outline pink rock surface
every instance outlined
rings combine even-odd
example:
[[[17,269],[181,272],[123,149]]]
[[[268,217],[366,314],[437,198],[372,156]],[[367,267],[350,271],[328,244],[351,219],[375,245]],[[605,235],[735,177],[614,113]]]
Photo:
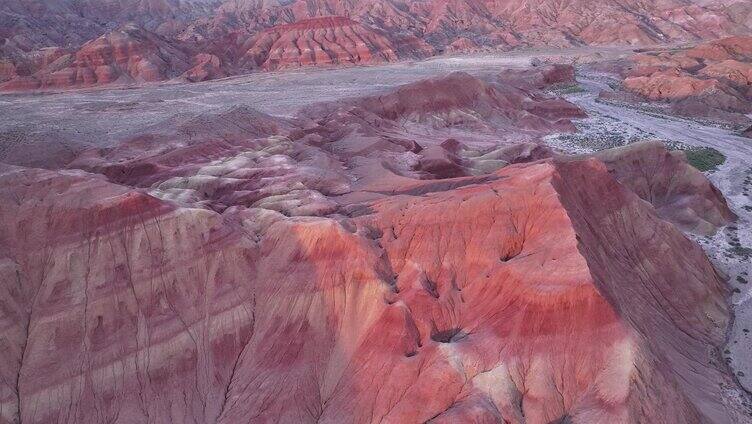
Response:
[[[4,82],[12,79],[18,77],[16,66],[12,62],[8,60],[0,60],[0,82]]]
[[[742,62],[732,59],[728,59],[717,63],[713,63],[703,68],[700,72],[701,74],[711,78],[724,79],[738,86],[752,86],[752,62]]]
[[[186,52],[170,44],[167,40],[136,26],[127,25],[100,37],[85,44],[72,55],[68,55],[48,64],[39,64],[31,76],[20,80],[13,80],[1,85],[0,89],[13,90],[30,86],[34,88],[66,88],[115,83],[151,82],[164,80],[178,75],[188,68],[188,61]]]
[[[474,51],[479,49],[480,47],[477,43],[470,39],[464,37],[460,37],[455,40],[448,45],[446,49],[449,52],[469,52]]]
[[[327,16],[303,20],[290,24],[279,25],[257,34],[244,43],[240,50],[245,51],[243,61],[247,62],[243,66],[271,70],[294,67],[387,62],[399,59],[424,57],[430,55],[433,49],[429,45],[414,37],[409,39],[391,37],[386,33],[356,22],[348,18],[339,16]]]
[[[684,153],[680,151],[669,152],[661,142],[643,142],[601,152],[595,156],[603,162],[614,177],[641,198],[651,203],[662,218],[675,224],[684,230],[704,235],[713,235],[719,227],[727,225],[734,220],[735,216],[728,206],[720,191],[710,183],[702,173],[687,163]]]
[[[700,59],[716,62],[732,59],[743,60],[743,59],[752,60],[752,46],[750,45],[751,37],[735,36],[703,44],[691,49],[687,52],[687,56]]]
[[[682,99],[693,96],[703,95],[707,95],[711,93],[718,93],[721,89],[718,81],[702,79],[671,71],[653,73],[648,77],[631,77],[624,80],[624,84],[627,89],[642,95],[651,100]]]
[[[222,214],[175,205],[80,172],[56,172],[3,166],[0,211],[4,258],[0,272],[10,282],[2,296],[3,349],[10,359],[0,369],[5,380],[18,382],[0,391],[4,419],[35,423],[71,418],[79,422],[184,421],[213,422],[264,421],[287,422],[447,422],[483,420],[540,423],[565,420],[592,422],[734,422],[733,411],[723,407],[721,388],[733,383],[717,353],[728,319],[724,286],[701,251],[636,196],[614,180],[601,162],[590,159],[515,165],[498,172],[490,182],[444,189],[435,186],[421,195],[398,195],[371,203],[367,213],[356,218],[291,218],[259,208],[229,210]]]
[[[701,44],[690,49],[667,52],[641,54],[632,59],[633,65],[624,79],[624,87],[629,91],[650,100],[670,101],[674,111],[682,115],[710,118],[737,124],[749,123],[749,119],[745,115],[752,112],[752,92],[749,87],[752,80],[752,37],[732,37]]]
[[[429,125],[436,128],[449,127],[465,127],[480,130],[487,128],[514,127],[516,131],[574,131],[574,126],[569,119],[584,117],[584,112],[574,105],[560,98],[554,98],[535,91],[528,81],[518,81],[506,82],[502,77],[498,83],[489,82],[462,72],[456,72],[449,75],[405,85],[390,93],[347,101],[315,106],[306,109],[304,113],[314,117],[323,114],[346,114],[358,116],[361,110],[385,121],[396,122],[406,121]]]
[[[205,53],[197,54],[193,59],[193,66],[183,74],[183,77],[189,81],[196,82],[219,78],[226,76],[226,74],[222,67],[222,63],[220,58],[214,55]]]
[[[730,319],[726,286],[700,248],[676,228],[708,233],[730,217],[723,199],[704,176],[658,144],[643,144],[590,157],[555,157],[535,137],[567,127],[560,121],[583,114],[573,104],[545,95],[528,82],[498,78],[489,81],[458,73],[401,87],[395,91],[312,108],[292,119],[275,118],[244,107],[170,123],[168,132],[142,135],[113,147],[87,150],[59,171],[0,165],[0,282],[0,365],[0,415],[0,421],[34,423],[68,421],[83,423],[391,422],[626,423],[736,423],[746,411],[728,397],[738,387],[720,353]],[[499,141],[502,128],[514,128],[529,141],[518,143]],[[463,130],[462,137],[446,139],[447,128]]]

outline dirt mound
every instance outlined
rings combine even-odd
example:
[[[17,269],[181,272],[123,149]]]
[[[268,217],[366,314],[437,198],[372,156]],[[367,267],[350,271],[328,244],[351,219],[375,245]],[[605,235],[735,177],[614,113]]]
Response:
[[[702,44],[687,51],[686,54],[689,57],[695,58],[706,61],[717,62],[727,60],[739,60],[752,61],[752,46],[749,41],[752,41],[750,37],[737,36],[723,39]]]
[[[193,59],[192,67],[183,74],[182,77],[191,82],[196,82],[214,79],[223,77],[228,75],[223,68],[221,59],[213,54],[202,53],[195,56]]]
[[[618,181],[626,186],[641,198],[651,203],[662,218],[675,224],[686,231],[704,235],[712,235],[721,227],[725,226],[736,219],[719,190],[711,184],[703,174],[688,164],[683,152],[679,151],[668,151],[661,142],[643,142],[601,152],[595,155]]]
[[[509,84],[487,82],[462,72],[456,72],[444,77],[425,80],[403,86],[391,93],[324,105],[318,105],[309,108],[303,113],[309,116],[325,113],[368,113],[389,121],[406,121],[424,123],[437,127],[456,127],[460,126],[478,128],[490,125],[501,126],[513,126],[521,130],[573,130],[574,128],[569,119],[583,117],[584,113],[579,108],[561,99],[553,98]]]

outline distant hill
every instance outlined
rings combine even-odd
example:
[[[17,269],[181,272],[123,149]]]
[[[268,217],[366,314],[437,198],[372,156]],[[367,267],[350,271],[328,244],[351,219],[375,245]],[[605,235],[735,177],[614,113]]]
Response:
[[[223,0],[5,0],[0,7],[0,83],[5,89],[62,88],[117,82],[126,83],[182,77],[194,81],[263,69],[276,69],[290,67],[370,63],[424,57],[429,55],[470,50],[506,50],[527,46],[563,47],[577,45],[650,45],[705,40],[752,33],[752,5],[749,1],[667,0],[654,1],[576,0],[279,0],[275,1]],[[92,45],[109,45],[113,52],[99,61],[79,60]],[[133,72],[133,68],[148,66],[148,72]],[[140,56],[146,48],[149,58]],[[78,77],[84,74],[104,77]]]

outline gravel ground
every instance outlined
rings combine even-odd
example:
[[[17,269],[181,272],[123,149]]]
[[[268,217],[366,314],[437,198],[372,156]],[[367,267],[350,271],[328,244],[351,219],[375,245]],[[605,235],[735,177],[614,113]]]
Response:
[[[463,71],[478,75],[497,72],[504,68],[527,68],[532,59],[576,57],[597,52],[605,57],[615,57],[629,51],[622,48],[574,48],[565,50],[537,50],[453,57],[438,57],[427,60],[372,66],[326,69],[308,69],[269,73],[258,73],[200,83],[171,83],[130,88],[77,90],[58,93],[32,94],[0,94],[0,161],[34,166],[34,159],[52,146],[57,151],[74,151],[93,146],[106,146],[143,133],[164,127],[166,122],[194,117],[203,113],[215,113],[234,106],[248,106],[273,115],[292,116],[300,107],[317,102],[370,94],[414,81],[455,71]],[[44,149],[34,149],[38,143]]]

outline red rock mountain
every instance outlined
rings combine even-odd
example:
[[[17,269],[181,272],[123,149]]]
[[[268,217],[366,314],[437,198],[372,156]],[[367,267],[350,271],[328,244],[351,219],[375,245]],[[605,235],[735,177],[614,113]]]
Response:
[[[641,144],[591,157],[556,157],[532,141],[513,143],[499,137],[530,123],[518,136],[531,140],[565,126],[567,118],[582,115],[575,106],[540,92],[535,84],[567,79],[571,68],[551,67],[525,81],[517,74],[482,80],[461,73],[409,85],[388,93],[319,106],[286,120],[239,108],[167,125],[164,133],[146,134],[111,147],[85,151],[63,169],[40,169],[0,164],[0,323],[0,420],[5,422],[152,423],[322,422],[654,423],[737,423],[745,413],[744,398],[720,354],[730,320],[727,287],[699,247],[674,226],[708,233],[732,219],[722,197],[700,173],[659,144]],[[451,128],[468,129],[459,140],[444,137]]]
[[[462,179],[440,186],[423,184],[403,194],[373,202],[354,218],[291,218],[264,208],[235,208],[222,213],[185,207],[78,172],[55,172],[4,166],[1,174],[0,239],[3,243],[2,279],[16,284],[3,285],[3,379],[16,383],[0,389],[3,419],[39,424],[69,418],[79,422],[237,422],[247,420],[291,422],[506,422],[670,423],[735,422],[735,411],[724,403],[724,391],[734,384],[718,354],[729,318],[724,287],[700,248],[658,217],[653,209],[614,179],[600,162],[593,159],[516,165],[494,174],[484,184]]]
[[[161,37],[135,26],[126,26],[118,30],[111,32],[85,44],[75,52],[64,54],[28,77],[14,79],[2,86],[8,88],[26,87],[33,88],[66,87],[98,84],[160,81],[179,75],[189,68],[189,56],[186,52],[175,47]]]
[[[309,16],[344,15],[365,23],[378,23],[380,27],[395,31],[407,29],[415,33],[423,33],[426,39],[444,47],[460,35],[467,34],[474,38],[480,35],[484,36],[485,43],[514,45],[518,43],[540,45],[590,43],[625,43],[632,44],[664,42],[669,39],[705,37],[716,38],[722,34],[744,29],[743,13],[749,13],[749,6],[742,2],[701,2],[670,0],[655,2],[644,2],[633,0],[622,2],[583,0],[550,1],[546,0],[435,0],[414,2],[395,0],[370,1],[364,0],[347,1],[329,0],[278,2],[251,2],[233,0],[225,3],[220,9],[222,20],[233,16],[248,25],[263,26],[276,21],[295,21]]]
[[[191,65],[200,67],[182,76],[191,81],[251,71],[311,65],[365,63],[417,58],[446,51],[514,48],[520,46],[566,46],[586,44],[628,44],[637,45],[709,39],[738,34],[749,34],[752,27],[752,6],[746,1],[712,1],[664,0],[659,2],[572,0],[559,1],[543,0],[437,0],[415,1],[393,0],[293,0],[289,1],[207,0],[124,0],[118,1],[10,0],[0,4],[0,81],[19,80],[5,88],[44,87],[47,80],[60,87],[70,79],[47,76],[60,70],[38,60],[42,48],[57,47],[74,56],[83,46],[108,40],[118,45],[123,25],[136,26],[151,39],[159,36],[159,59],[149,58],[149,74],[165,79],[181,76]],[[142,80],[128,70],[103,78],[102,82],[137,82]],[[66,84],[74,86],[92,78],[76,79]],[[141,57],[122,57],[123,61],[138,62]],[[138,56],[138,50],[122,50]]]
[[[242,52],[241,66],[249,68],[261,68],[267,70],[293,67],[385,62],[394,61],[406,57],[421,57],[430,55],[433,51],[431,47],[416,37],[408,37],[404,39],[392,39],[382,31],[374,29],[344,17],[331,16],[306,19],[290,24],[279,25],[263,31],[240,43]]]
[[[587,116],[580,109],[562,99],[552,98],[531,90],[527,84],[522,88],[502,80],[496,83],[490,83],[462,72],[455,72],[444,77],[436,78],[405,85],[387,94],[334,102],[330,104],[319,104],[306,108],[304,112],[314,117],[322,115],[336,116],[335,123],[347,122],[343,115],[351,115],[360,121],[365,113],[375,116],[367,121],[372,128],[376,119],[398,123],[401,128],[412,123],[425,124],[435,128],[456,127],[471,128],[475,130],[492,129],[496,132],[503,128],[514,132],[533,131],[575,131],[570,119]]]

